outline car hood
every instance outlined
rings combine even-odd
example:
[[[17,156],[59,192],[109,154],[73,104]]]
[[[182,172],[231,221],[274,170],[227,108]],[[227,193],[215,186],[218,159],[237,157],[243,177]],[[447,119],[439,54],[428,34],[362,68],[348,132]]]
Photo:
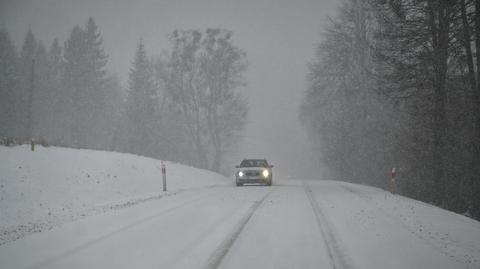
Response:
[[[238,168],[237,171],[262,171],[266,169],[271,170],[271,168],[265,167],[245,167],[241,168]]]

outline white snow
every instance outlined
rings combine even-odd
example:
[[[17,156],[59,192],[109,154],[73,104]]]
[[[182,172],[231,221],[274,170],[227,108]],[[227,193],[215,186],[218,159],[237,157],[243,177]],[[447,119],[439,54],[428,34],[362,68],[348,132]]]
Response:
[[[163,194],[162,185],[161,161],[149,158],[128,154],[122,154],[113,152],[37,146],[32,153],[29,146],[8,147],[0,146],[0,245],[6,242],[18,239],[26,234],[50,229],[63,223],[87,216],[132,205],[147,200],[155,199],[183,190],[214,185],[231,184],[225,177],[205,170],[198,169],[175,163],[165,162],[167,169],[167,193]]]
[[[48,223],[50,216],[59,216],[59,223],[53,222],[52,229],[46,229],[0,245],[0,268],[263,268],[354,268],[358,269],[393,268],[429,268],[433,269],[480,268],[480,222],[427,204],[370,187],[335,181],[309,180],[283,180],[275,174],[273,187],[253,186],[235,187],[233,176],[228,179],[214,173],[177,164],[167,163],[170,191],[161,197],[160,161],[126,154],[58,148],[40,148],[33,153],[26,147],[11,148],[0,148],[1,202],[0,220],[5,229],[25,222]],[[68,212],[60,211],[59,207],[65,207]],[[60,216],[72,216],[67,221]]]
[[[327,181],[311,184],[315,196],[339,241],[357,268],[480,268],[480,222],[428,204],[404,197],[391,194],[381,189],[340,182],[332,182]]]

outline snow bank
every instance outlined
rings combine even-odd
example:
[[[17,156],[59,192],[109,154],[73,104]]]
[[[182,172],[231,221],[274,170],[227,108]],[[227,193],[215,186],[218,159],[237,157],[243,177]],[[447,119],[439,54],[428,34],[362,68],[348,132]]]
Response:
[[[210,186],[232,184],[229,180],[222,176],[212,172],[174,163],[166,162],[168,193],[162,193],[161,164],[159,160],[128,154],[100,151],[51,147],[46,148],[38,146],[33,153],[28,146],[6,147],[0,145],[0,245],[20,238],[28,234],[52,228],[66,222],[78,219],[86,216],[133,205],[153,199],[158,199],[166,195],[172,195],[179,191]]]
[[[322,195],[316,195],[317,200],[322,203],[324,212],[341,239],[342,243],[350,249],[349,253],[356,264],[355,268],[480,268],[480,222],[446,210],[415,200],[398,195],[393,195],[381,189],[342,182],[323,182],[313,186],[322,190]]]

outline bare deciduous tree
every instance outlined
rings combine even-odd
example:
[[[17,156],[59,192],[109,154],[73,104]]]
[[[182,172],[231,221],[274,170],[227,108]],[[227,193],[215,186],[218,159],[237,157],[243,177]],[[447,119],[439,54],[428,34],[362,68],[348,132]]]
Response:
[[[172,44],[172,50],[168,66],[168,75],[165,83],[168,95],[171,101],[180,112],[191,143],[195,149],[196,155],[196,164],[200,167],[220,171],[223,154],[233,144],[239,131],[243,129],[247,111],[246,103],[241,94],[236,91],[238,87],[243,85],[243,73],[246,69],[245,53],[233,44],[232,35],[230,31],[218,29],[208,29],[203,33],[197,30],[179,31],[174,31],[170,37]]]

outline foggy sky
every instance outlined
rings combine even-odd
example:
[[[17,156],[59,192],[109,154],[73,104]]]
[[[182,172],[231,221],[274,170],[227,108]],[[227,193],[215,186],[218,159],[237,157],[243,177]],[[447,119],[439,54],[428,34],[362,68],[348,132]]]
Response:
[[[314,56],[314,44],[319,41],[322,27],[328,15],[332,15],[339,0],[280,0],[276,1],[258,0],[135,0],[107,0],[103,1],[83,0],[0,0],[0,24],[6,27],[19,50],[29,26],[33,32],[48,48],[56,36],[63,45],[74,25],[84,26],[89,16],[93,16],[98,25],[104,39],[105,50],[109,56],[109,72],[118,74],[125,83],[139,38],[143,39],[147,52],[151,55],[159,55],[163,49],[169,49],[169,44],[165,36],[175,29],[202,29],[218,27],[234,31],[234,43],[246,51],[249,67],[245,77],[248,84],[243,90],[249,101],[249,117],[244,140],[237,155],[239,160],[244,157],[265,157],[275,165],[275,171],[280,172],[284,175],[296,175],[304,177],[312,177],[322,169],[310,149],[306,134],[298,121],[298,108],[302,94],[306,87],[307,62]]]

